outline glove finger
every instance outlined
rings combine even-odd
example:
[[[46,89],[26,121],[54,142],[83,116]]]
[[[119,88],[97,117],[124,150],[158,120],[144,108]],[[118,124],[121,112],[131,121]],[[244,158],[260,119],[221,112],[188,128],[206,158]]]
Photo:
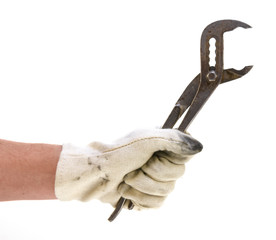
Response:
[[[136,208],[140,209],[159,208],[163,203],[166,197],[162,196],[155,196],[147,194],[144,193],[139,191],[124,183],[121,183],[118,189],[119,192],[122,196],[123,197],[132,201],[136,207]]]
[[[184,174],[185,170],[185,163],[184,165],[182,160],[182,164],[175,164],[172,160],[171,158],[167,157],[165,153],[163,154],[156,153],[142,168],[142,171],[148,176],[153,179],[157,181],[165,182],[166,181],[174,181],[181,177]],[[177,161],[177,162],[181,162],[179,161],[181,160]],[[173,159],[176,161],[175,158]]]
[[[194,155],[181,155],[173,152],[167,151],[158,151],[160,152],[156,152],[153,156],[157,156],[157,158],[161,158],[166,159],[166,160],[171,162],[177,165],[182,165],[188,162]]]
[[[146,194],[156,196],[166,196],[174,189],[175,181],[167,181],[163,182],[154,180],[154,179],[147,175],[142,171],[141,170],[137,170],[128,174],[124,179],[124,181],[126,184],[139,191]]]

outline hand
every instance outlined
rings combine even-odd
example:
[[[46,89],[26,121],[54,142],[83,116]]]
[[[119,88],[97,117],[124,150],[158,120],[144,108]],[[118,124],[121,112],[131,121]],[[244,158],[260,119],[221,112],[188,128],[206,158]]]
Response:
[[[92,143],[83,148],[76,147],[70,144],[64,144],[57,168],[55,187],[56,197],[61,200],[74,200],[86,201],[92,199],[97,199],[112,204],[114,207],[121,196],[132,201],[136,209],[147,208],[155,208],[160,206],[168,194],[173,190],[176,180],[183,175],[185,168],[185,163],[195,154],[202,150],[202,145],[192,137],[177,130],[171,129],[156,129],[152,130],[143,130],[135,131],[112,144],[104,144],[97,142]]]

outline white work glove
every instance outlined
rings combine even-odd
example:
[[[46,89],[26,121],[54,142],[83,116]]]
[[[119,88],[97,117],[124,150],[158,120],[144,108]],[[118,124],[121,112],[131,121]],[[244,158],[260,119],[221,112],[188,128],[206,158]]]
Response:
[[[176,180],[183,175],[185,168],[185,163],[195,154],[202,150],[202,145],[192,137],[177,130],[171,129],[155,129],[151,130],[143,130],[135,131],[112,144],[103,144],[98,142],[94,142],[85,147],[80,148],[69,144],[64,144],[57,167],[55,186],[56,197],[61,200],[75,200],[86,201],[92,199],[97,199],[115,206],[121,196],[132,201],[136,209],[149,208],[155,208],[160,206],[168,194],[173,190]]]

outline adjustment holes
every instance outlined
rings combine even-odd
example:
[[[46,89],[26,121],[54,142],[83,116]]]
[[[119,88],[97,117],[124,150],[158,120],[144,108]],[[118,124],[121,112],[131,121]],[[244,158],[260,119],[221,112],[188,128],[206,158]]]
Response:
[[[216,40],[215,38],[211,38],[209,41],[209,66],[215,66],[216,64]]]

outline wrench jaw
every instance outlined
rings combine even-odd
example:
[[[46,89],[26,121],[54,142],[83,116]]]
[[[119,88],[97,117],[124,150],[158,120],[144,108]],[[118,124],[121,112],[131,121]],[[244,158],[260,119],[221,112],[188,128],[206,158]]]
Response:
[[[221,83],[225,83],[230,81],[235,80],[242,77],[248,73],[253,67],[254,66],[245,66],[243,69],[239,70],[233,69],[235,68],[226,69],[223,71],[223,75]]]
[[[207,37],[209,36],[214,37],[219,35],[223,35],[224,31],[225,32],[231,31],[239,27],[247,29],[247,28],[251,28],[251,26],[243,22],[235,20],[219,20],[208,25],[203,31],[202,36],[206,36]]]

